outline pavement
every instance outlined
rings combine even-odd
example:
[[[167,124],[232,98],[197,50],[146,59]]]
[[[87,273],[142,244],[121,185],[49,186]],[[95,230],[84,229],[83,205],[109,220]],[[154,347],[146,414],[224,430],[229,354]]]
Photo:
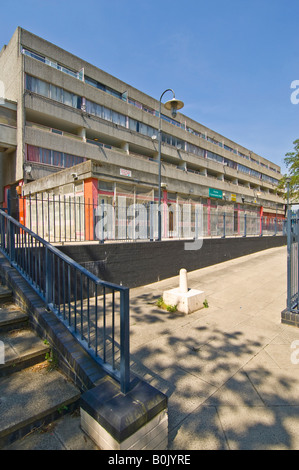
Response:
[[[169,397],[169,450],[290,450],[299,449],[299,328],[281,324],[281,311],[286,307],[287,273],[287,247],[278,247],[188,273],[188,287],[204,291],[208,307],[188,315],[163,311],[155,306],[155,301],[167,289],[178,287],[179,276],[129,291],[131,300],[131,334],[130,338],[132,370]]]
[[[131,328],[130,342],[132,371],[168,396],[169,430],[169,450],[299,450],[299,329],[281,323],[281,311],[286,307],[287,273],[287,247],[270,249],[188,273],[188,287],[204,291],[208,307],[187,315],[176,312],[168,312],[156,306],[156,301],[167,289],[178,287],[179,276],[130,290]],[[63,449],[95,448],[80,432],[79,417],[65,417],[47,433],[34,434],[23,440],[23,449],[54,449],[56,445]],[[79,440],[71,440],[75,428]]]

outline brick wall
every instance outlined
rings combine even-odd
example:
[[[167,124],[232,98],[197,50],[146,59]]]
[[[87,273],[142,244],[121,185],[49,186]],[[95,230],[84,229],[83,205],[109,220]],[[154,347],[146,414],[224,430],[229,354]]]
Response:
[[[136,287],[177,275],[182,267],[190,271],[195,270],[259,251],[274,247],[286,245],[286,237],[282,236],[214,239],[204,239],[201,250],[184,250],[184,241],[137,242],[119,243],[109,243],[96,245],[92,244],[79,244],[75,246],[63,246],[59,249],[102,279],[129,287]]]

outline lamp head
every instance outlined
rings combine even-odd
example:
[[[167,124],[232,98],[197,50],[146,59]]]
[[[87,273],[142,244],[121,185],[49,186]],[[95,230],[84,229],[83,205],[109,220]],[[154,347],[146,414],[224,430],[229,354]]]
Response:
[[[172,117],[176,117],[177,113],[178,110],[182,108],[183,108],[184,104],[183,102],[178,100],[175,98],[173,98],[165,103],[164,105],[166,109],[171,111]]]

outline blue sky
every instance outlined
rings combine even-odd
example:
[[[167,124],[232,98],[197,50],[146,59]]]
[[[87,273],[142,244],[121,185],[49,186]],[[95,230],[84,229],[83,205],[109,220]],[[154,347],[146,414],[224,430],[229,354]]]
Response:
[[[299,104],[291,103],[291,83],[299,78],[299,41],[298,28],[299,0],[138,0],[50,0],[29,0],[25,1],[11,0],[1,6],[0,48],[7,43],[17,27],[20,26],[69,51],[157,99],[166,88],[173,88],[177,98],[185,102],[184,114],[281,166],[285,173],[284,159],[286,152],[293,151],[293,141],[299,137]]]

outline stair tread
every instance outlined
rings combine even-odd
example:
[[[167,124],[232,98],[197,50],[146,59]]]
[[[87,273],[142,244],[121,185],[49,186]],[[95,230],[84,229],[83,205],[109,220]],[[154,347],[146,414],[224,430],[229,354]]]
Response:
[[[12,296],[12,290],[6,287],[7,286],[0,285],[0,300],[4,298],[8,298]]]
[[[60,407],[74,402],[80,398],[80,391],[57,370],[49,370],[44,367],[34,366],[0,379],[0,436],[4,436],[11,432],[46,416],[50,413],[57,411]]]
[[[28,315],[16,307],[15,304],[5,304],[0,306],[0,327],[8,325],[16,322],[23,321],[28,319]]]
[[[81,428],[81,418],[79,412],[75,412],[71,414],[67,414],[61,418],[30,433],[21,439],[3,448],[3,450],[68,450],[100,450],[91,439]]]
[[[0,341],[4,342],[5,360],[5,364],[0,364],[0,369],[17,362],[22,360],[22,359],[31,357],[37,354],[46,354],[47,351],[49,351],[49,346],[44,343],[32,330],[28,329],[22,329],[18,330],[15,330],[4,333],[0,333]]]

